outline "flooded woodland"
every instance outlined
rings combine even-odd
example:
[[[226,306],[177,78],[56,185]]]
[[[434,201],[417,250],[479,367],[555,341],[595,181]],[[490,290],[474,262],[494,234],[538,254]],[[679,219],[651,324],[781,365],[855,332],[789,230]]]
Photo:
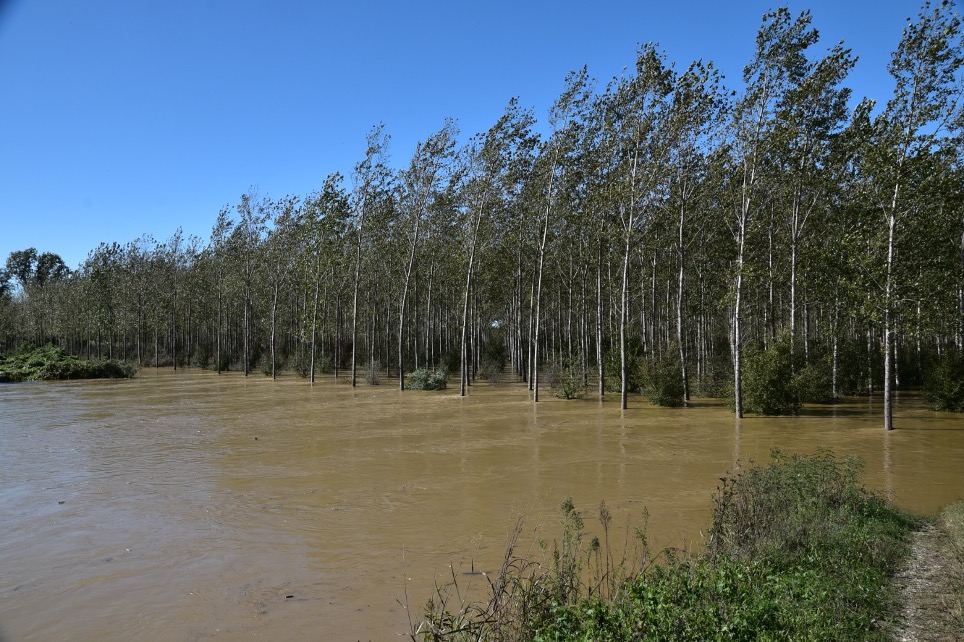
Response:
[[[393,160],[388,127],[372,127],[354,167],[332,172],[309,193],[270,196],[252,188],[215,213],[209,239],[183,233],[100,244],[73,270],[54,252],[31,247],[9,253],[0,278],[0,381],[21,382],[0,387],[0,633],[11,640],[124,639],[393,639],[407,630],[438,582],[456,576],[477,587],[499,563],[517,519],[524,517],[523,554],[558,535],[558,507],[569,496],[589,519],[604,499],[618,526],[632,532],[647,511],[652,546],[702,547],[717,483],[739,461],[766,461],[772,448],[805,453],[825,448],[866,461],[866,482],[911,511],[928,514],[963,496],[964,420],[964,392],[964,101],[960,100],[964,55],[959,11],[949,2],[926,6],[906,25],[888,66],[894,94],[862,98],[847,85],[859,52],[821,42],[811,14],[781,8],[765,14],[741,83],[729,82],[707,58],[679,65],[655,44],[642,45],[619,76],[603,84],[584,67],[567,75],[544,123],[516,97],[488,130],[466,137],[452,118],[400,160]],[[130,380],[36,383],[31,378],[70,379],[76,372],[121,371],[121,364],[142,370]],[[431,386],[452,376],[451,390],[404,390]],[[76,370],[63,367],[67,355],[85,360]]]
[[[436,583],[450,580],[452,564],[466,586],[481,586],[484,577],[467,573],[497,570],[516,520],[526,518],[521,546],[538,558],[537,540],[559,537],[559,504],[570,495],[593,531],[595,508],[604,499],[614,515],[614,532],[640,525],[646,508],[652,545],[700,549],[719,478],[740,461],[766,461],[772,448],[808,454],[822,448],[864,459],[866,484],[891,495],[900,506],[924,514],[963,497],[964,426],[959,415],[926,410],[913,395],[894,398],[899,430],[881,430],[879,399],[853,398],[837,405],[806,407],[800,416],[737,418],[716,400],[695,399],[688,408],[660,408],[632,395],[629,410],[620,411],[619,395],[568,401],[549,397],[535,406],[524,383],[476,384],[464,398],[456,390],[400,392],[389,385],[353,388],[326,376],[311,387],[296,375],[272,379],[194,370],[146,369],[130,380],[22,384],[0,387],[0,477],[4,536],[0,542],[0,632],[5,640],[131,639],[393,639],[409,630],[405,602],[416,618]]]

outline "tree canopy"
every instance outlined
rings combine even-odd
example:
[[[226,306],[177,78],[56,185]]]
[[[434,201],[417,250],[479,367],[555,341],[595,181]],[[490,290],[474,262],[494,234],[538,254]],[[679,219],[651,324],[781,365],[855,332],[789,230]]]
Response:
[[[959,13],[946,2],[925,5],[905,29],[888,66],[896,84],[892,97],[867,97],[853,107],[847,81],[856,56],[840,42],[824,49],[809,11],[795,16],[784,7],[764,14],[741,90],[731,91],[708,61],[677,68],[655,44],[642,45],[630,70],[602,87],[583,69],[569,74],[549,115],[547,136],[539,136],[536,117],[514,98],[493,126],[462,144],[455,121],[446,122],[397,170],[390,165],[390,137],[382,124],[373,128],[349,181],[334,173],[314,193],[273,199],[250,190],[218,213],[209,238],[141,239],[98,246],[74,273],[56,255],[31,248],[11,253],[0,273],[0,347],[53,342],[81,355],[129,358],[143,364],[299,372],[313,380],[315,372],[394,374],[403,388],[406,373],[424,368],[460,371],[462,395],[477,377],[499,377],[508,366],[538,394],[541,384],[620,393],[623,402],[658,376],[680,378],[682,396],[732,394],[737,415],[743,413],[742,353],[779,347],[794,378],[804,373],[830,397],[861,392],[920,384],[931,364],[964,347],[964,205],[962,68],[964,61]]]

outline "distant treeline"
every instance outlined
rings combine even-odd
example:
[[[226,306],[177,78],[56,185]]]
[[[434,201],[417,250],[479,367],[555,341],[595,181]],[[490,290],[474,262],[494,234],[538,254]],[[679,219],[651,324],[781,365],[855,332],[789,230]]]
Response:
[[[0,347],[51,342],[88,357],[128,359],[146,365],[194,365],[213,369],[343,371],[352,379],[375,362],[398,378],[417,367],[461,369],[462,387],[506,358],[539,395],[539,376],[562,374],[627,395],[654,363],[675,365],[685,396],[728,389],[741,416],[745,351],[787,344],[793,369],[822,363],[830,374],[828,396],[870,390],[917,383],[928,360],[964,344],[964,212],[962,48],[959,15],[946,1],[909,22],[888,66],[896,87],[885,103],[866,99],[852,109],[846,81],[856,59],[841,43],[821,52],[808,11],[794,17],[784,8],[765,14],[740,92],[728,91],[712,63],[673,66],[655,45],[641,46],[634,67],[601,87],[584,69],[570,74],[549,115],[547,137],[538,136],[533,115],[513,100],[492,128],[462,144],[453,121],[425,140],[402,170],[388,165],[389,135],[377,125],[348,181],[333,173],[315,193],[275,200],[251,191],[219,213],[208,240],[176,234],[162,243],[147,236],[126,244],[102,244],[71,274],[55,254],[23,250],[8,259],[0,311]]]

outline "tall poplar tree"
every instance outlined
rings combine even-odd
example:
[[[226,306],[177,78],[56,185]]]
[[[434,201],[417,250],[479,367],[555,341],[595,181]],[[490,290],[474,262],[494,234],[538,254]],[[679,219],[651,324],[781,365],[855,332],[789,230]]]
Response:
[[[870,197],[879,214],[885,238],[882,276],[879,303],[883,324],[884,388],[884,429],[894,429],[892,399],[896,322],[905,284],[901,278],[901,235],[909,217],[928,216],[929,210],[918,209],[916,195],[928,190],[928,183],[941,178],[921,169],[922,165],[938,169],[942,165],[928,165],[928,158],[945,148],[959,146],[964,118],[963,88],[964,48],[961,36],[961,17],[952,4],[946,0],[937,5],[925,4],[916,21],[907,25],[897,48],[892,55],[888,70],[895,81],[894,94],[874,123],[874,130],[864,170]]]

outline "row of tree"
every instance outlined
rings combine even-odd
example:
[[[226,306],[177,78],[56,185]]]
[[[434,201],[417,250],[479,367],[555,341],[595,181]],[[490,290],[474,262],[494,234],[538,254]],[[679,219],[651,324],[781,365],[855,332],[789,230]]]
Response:
[[[744,350],[788,339],[795,370],[824,363],[833,395],[883,388],[886,428],[892,428],[892,386],[915,382],[931,355],[964,347],[964,198],[962,72],[964,59],[959,14],[947,3],[924,6],[915,22],[909,22],[888,67],[896,87],[885,105],[866,98],[853,108],[846,82],[856,59],[841,43],[819,53],[810,14],[781,9],[765,14],[740,92],[727,90],[712,63],[697,62],[679,70],[653,45],[642,46],[633,69],[600,88],[585,69],[570,74],[548,117],[549,135],[539,136],[536,119],[514,99],[492,128],[462,144],[452,121],[418,145],[407,167],[389,166],[389,135],[375,126],[349,183],[333,173],[316,193],[273,200],[251,191],[220,212],[207,241],[178,233],[163,243],[146,236],[125,245],[101,244],[73,274],[56,255],[28,250],[11,254],[0,287],[0,342],[9,350],[21,341],[59,343],[75,353],[153,363],[264,371],[293,368],[313,380],[319,370],[345,374],[354,386],[359,371],[387,370],[404,387],[405,373],[419,367],[459,369],[461,394],[478,374],[496,374],[506,357],[539,399],[541,377],[563,375],[620,392],[623,409],[641,363],[675,362],[684,397],[730,387],[737,416],[742,416]]]

